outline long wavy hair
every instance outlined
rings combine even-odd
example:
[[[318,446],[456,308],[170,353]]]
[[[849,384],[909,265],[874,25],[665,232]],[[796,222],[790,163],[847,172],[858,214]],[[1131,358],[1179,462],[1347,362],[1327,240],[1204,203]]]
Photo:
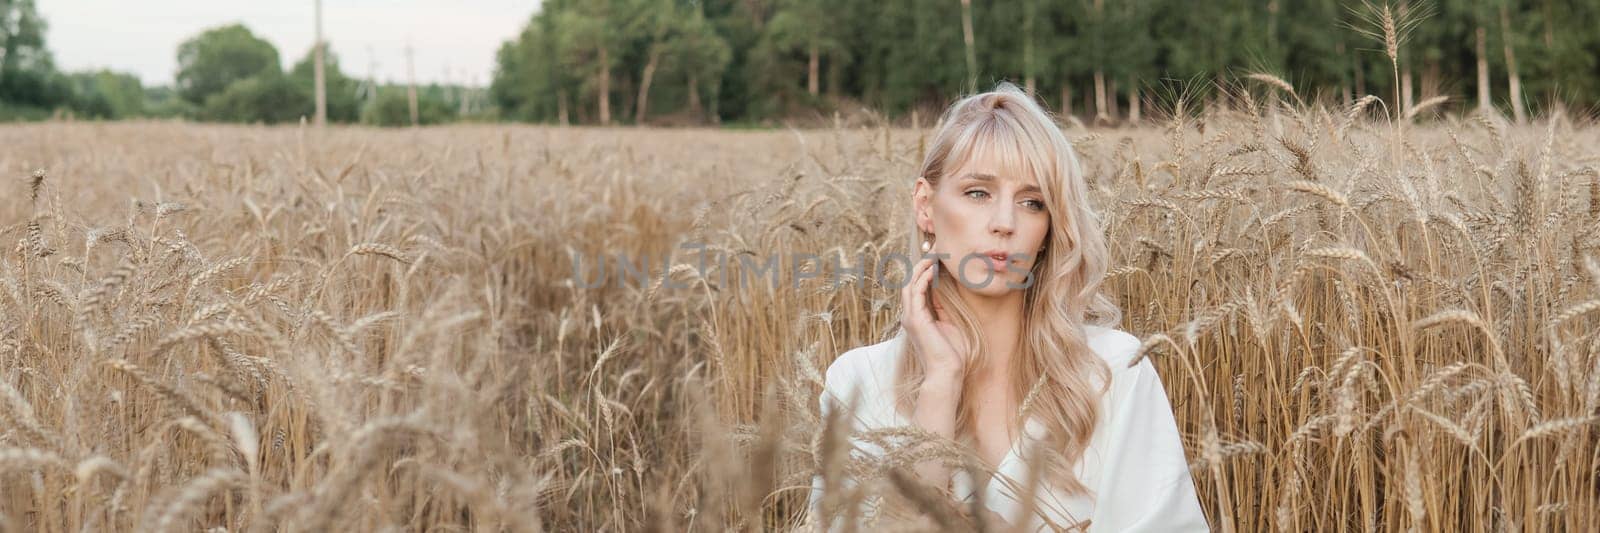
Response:
[[[1040,186],[1050,218],[1043,251],[1031,270],[1032,282],[1025,290],[1023,335],[1011,371],[1012,397],[1020,400],[1012,443],[1026,435],[1026,421],[1033,416],[1047,428],[1040,448],[1044,482],[1074,495],[1088,491],[1073,470],[1088,446],[1098,419],[1099,400],[1109,379],[1109,368],[1088,346],[1085,324],[1107,327],[1120,324],[1122,312],[1113,301],[1100,292],[1110,259],[1099,216],[1091,209],[1084,173],[1072,146],[1049,112],[1014,84],[1002,80],[992,91],[962,97],[943,112],[918,174],[935,187],[980,149],[992,150],[1007,175],[1032,175]],[[987,345],[972,310],[961,302],[951,270],[942,268],[934,290],[955,325],[967,334],[966,353],[981,359]],[[895,384],[897,409],[909,417],[925,373],[909,343],[904,343]],[[976,423],[970,397],[964,392],[957,408],[956,438],[970,438]],[[912,257],[920,256],[920,242],[931,237],[918,228],[912,215],[909,247]],[[968,360],[963,390],[972,390],[975,369],[982,361]]]

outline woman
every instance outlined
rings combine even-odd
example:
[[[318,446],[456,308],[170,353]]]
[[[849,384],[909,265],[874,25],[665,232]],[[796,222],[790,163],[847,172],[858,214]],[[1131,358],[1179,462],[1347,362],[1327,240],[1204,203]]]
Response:
[[[945,111],[913,189],[913,249],[922,252],[901,292],[900,329],[892,339],[843,352],[828,368],[820,404],[824,413],[854,405],[853,432],[909,425],[967,446],[993,473],[950,468],[935,459],[917,462],[914,472],[925,482],[944,489],[966,510],[981,496],[984,515],[1035,530],[1048,526],[1103,531],[1191,531],[1208,529],[1187,466],[1181,439],[1160,379],[1148,358],[1130,367],[1140,340],[1116,328],[1122,312],[1099,290],[1110,260],[1098,217],[1088,205],[1088,190],[1074,151],[1047,111],[1013,85],[1003,81],[994,91],[965,97]],[[813,521],[821,522],[824,479],[815,477],[810,502]],[[885,451],[871,440],[854,440],[855,454],[882,455]],[[1036,499],[1026,498],[1031,460],[1039,463]],[[845,513],[838,512],[828,524],[838,530]]]

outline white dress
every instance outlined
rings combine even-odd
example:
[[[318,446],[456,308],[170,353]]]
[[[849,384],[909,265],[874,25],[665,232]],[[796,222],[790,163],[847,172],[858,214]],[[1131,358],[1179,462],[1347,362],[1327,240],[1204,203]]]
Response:
[[[1123,532],[1148,531],[1209,531],[1196,494],[1178,430],[1162,382],[1148,359],[1130,368],[1127,364],[1140,344],[1136,337],[1118,329],[1087,325],[1088,344],[1111,368],[1110,384],[1100,402],[1100,417],[1090,443],[1076,469],[1078,478],[1092,491],[1092,495],[1067,495],[1042,480],[1035,513],[1029,516],[1030,531],[1050,531],[1049,523],[1063,528],[1090,519],[1088,531]],[[904,331],[889,340],[852,349],[839,356],[826,371],[825,388],[819,399],[821,410],[843,409],[853,394],[860,395],[852,432],[914,424],[911,420],[895,411],[892,402],[892,384]],[[984,488],[984,506],[1014,524],[1019,524],[1027,469],[1018,447],[1043,437],[1043,423],[1029,418],[1026,432],[1004,457],[993,480]],[[974,482],[964,469],[952,469],[953,497],[966,504],[973,498]],[[814,477],[808,505],[812,524],[819,520],[823,483],[820,475]],[[881,455],[884,450],[873,443],[852,439],[852,455]],[[877,510],[866,502],[862,508],[863,526]],[[842,511],[828,530],[842,530]]]

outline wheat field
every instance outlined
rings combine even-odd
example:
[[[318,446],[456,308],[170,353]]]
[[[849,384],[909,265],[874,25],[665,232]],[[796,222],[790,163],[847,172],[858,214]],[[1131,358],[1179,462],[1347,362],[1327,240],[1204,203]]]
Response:
[[[412,130],[275,128],[164,123],[47,123],[0,128],[0,372],[0,531],[158,530],[706,531],[808,528],[804,508],[813,475],[851,473],[892,506],[874,529],[988,528],[897,474],[907,456],[874,464],[842,459],[840,427],[816,417],[822,370],[842,351],[883,338],[897,325],[894,276],[844,285],[739,283],[751,271],[740,261],[694,267],[699,252],[735,257],[844,256],[845,265],[904,251],[908,194],[929,130],[861,119],[812,130],[743,131],[461,126]],[[1367,98],[1354,107],[1215,111],[1117,129],[1066,128],[1082,157],[1117,265],[1107,284],[1170,394],[1205,511],[1217,531],[1592,530],[1600,526],[1600,252],[1600,129],[1558,115],[1522,126],[1476,116],[1394,124]],[[647,258],[652,282],[583,283],[597,257]],[[971,464],[955,447],[926,452]]]

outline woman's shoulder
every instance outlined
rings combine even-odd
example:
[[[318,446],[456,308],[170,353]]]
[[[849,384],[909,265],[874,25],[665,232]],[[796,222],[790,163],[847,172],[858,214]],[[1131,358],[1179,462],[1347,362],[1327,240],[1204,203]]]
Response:
[[[900,345],[903,339],[903,333],[898,333],[888,339],[851,348],[837,356],[826,371],[826,378],[830,388],[835,385],[852,386],[862,383],[878,383],[884,378],[893,377]]]
[[[878,427],[902,423],[895,417],[890,401],[901,339],[900,334],[888,339],[852,348],[840,354],[829,366],[826,372],[823,396],[825,409],[828,401],[841,408],[845,408],[855,401],[854,416],[858,427]]]
[[[1087,324],[1084,327],[1089,346],[1110,368],[1115,373],[1128,367],[1142,343],[1138,337],[1126,331],[1109,326],[1102,326]]]

